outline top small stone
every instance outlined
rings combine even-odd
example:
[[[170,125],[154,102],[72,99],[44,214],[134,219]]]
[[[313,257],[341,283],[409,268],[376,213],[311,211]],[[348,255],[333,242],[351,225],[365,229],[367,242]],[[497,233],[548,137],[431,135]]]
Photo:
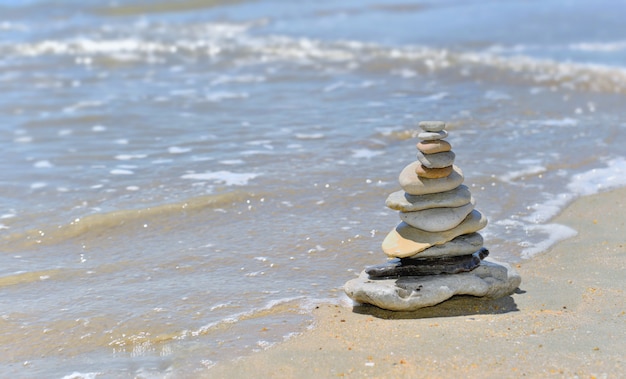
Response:
[[[442,121],[420,121],[418,125],[421,129],[427,132],[438,132],[444,130],[446,126],[446,123]]]

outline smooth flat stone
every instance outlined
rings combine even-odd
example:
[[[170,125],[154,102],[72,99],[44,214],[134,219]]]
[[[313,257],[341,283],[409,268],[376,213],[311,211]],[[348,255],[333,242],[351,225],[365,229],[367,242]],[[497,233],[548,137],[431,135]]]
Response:
[[[420,132],[417,137],[421,140],[426,141],[430,141],[443,139],[447,137],[448,135],[447,131],[443,130],[442,131],[436,132]]]
[[[422,164],[428,168],[441,168],[453,165],[455,157],[455,153],[452,151],[430,154],[424,154],[418,150],[417,154],[417,158]]]
[[[422,121],[417,125],[423,130],[429,132],[437,132],[441,131],[445,129],[446,123],[442,121]]]
[[[410,257],[432,246],[443,244],[461,235],[476,232],[487,225],[487,219],[478,210],[474,209],[459,225],[449,230],[441,232],[428,232],[412,227],[406,223],[402,222],[388,234],[382,243],[382,248],[386,255],[392,258],[403,258]]]
[[[422,178],[431,179],[437,179],[446,177],[451,174],[453,169],[452,165],[446,167],[440,168],[428,168],[423,165],[418,165],[416,169],[416,173],[418,177]]]
[[[389,195],[386,201],[386,206],[391,209],[406,212],[418,211],[425,209],[445,207],[458,207],[466,204],[470,202],[472,197],[470,191],[466,185],[461,185],[451,190],[443,192],[414,196],[407,193],[401,190],[393,193]]]
[[[431,154],[449,151],[451,151],[451,144],[444,140],[436,140],[432,141],[421,141],[415,145],[418,150],[425,154]]]
[[[456,295],[469,295],[493,299],[512,294],[521,284],[521,278],[518,273],[507,264],[497,262],[488,258],[472,271],[449,275],[438,275],[403,277],[396,279],[371,279],[364,270],[359,277],[348,281],[344,286],[345,293],[357,303],[374,305],[380,308],[395,311],[411,311],[438,304]]]
[[[422,251],[417,254],[410,257],[410,259],[431,258],[450,257],[470,254],[480,249],[483,245],[484,241],[482,235],[479,233],[472,233],[461,235],[441,245],[436,245]]]
[[[458,167],[454,165],[452,173],[446,177],[438,179],[419,178],[416,172],[417,166],[422,164],[418,161],[416,161],[404,167],[399,176],[399,183],[404,191],[411,195],[421,195],[449,191],[461,185],[464,179],[462,172]]]
[[[400,212],[399,215],[401,220],[413,227],[429,232],[440,232],[452,229],[465,220],[465,219],[474,208],[475,203],[472,198],[469,203],[459,207],[449,208],[435,208],[410,212]]]
[[[394,259],[384,264],[367,267],[365,271],[371,278],[418,276],[448,274],[454,274],[471,271],[476,268],[489,253],[487,249],[482,248],[472,254],[452,257],[427,259]]]

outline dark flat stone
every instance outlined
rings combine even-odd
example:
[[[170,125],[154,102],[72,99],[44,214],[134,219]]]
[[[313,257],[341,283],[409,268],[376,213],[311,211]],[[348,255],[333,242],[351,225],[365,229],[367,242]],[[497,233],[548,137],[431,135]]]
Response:
[[[403,259],[396,258],[384,264],[367,267],[364,271],[372,278],[383,278],[396,277],[419,276],[446,274],[455,274],[470,271],[478,267],[483,259],[488,256],[489,251],[484,247],[470,255],[456,256],[452,257],[430,258],[419,259],[401,258]]]

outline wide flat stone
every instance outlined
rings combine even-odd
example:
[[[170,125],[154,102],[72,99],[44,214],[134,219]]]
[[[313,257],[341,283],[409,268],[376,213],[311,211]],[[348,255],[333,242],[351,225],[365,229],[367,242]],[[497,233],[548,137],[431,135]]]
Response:
[[[421,140],[424,141],[431,141],[443,139],[447,137],[448,136],[448,132],[444,130],[440,130],[442,131],[434,132],[420,132],[417,137]]]
[[[413,227],[430,232],[440,232],[452,229],[461,223],[469,214],[474,209],[475,203],[472,199],[469,203],[459,207],[435,208],[418,211],[408,212],[400,212],[399,215],[401,220]]]
[[[453,239],[461,235],[475,232],[483,228],[487,225],[487,218],[482,215],[478,210],[474,209],[470,213],[459,225],[449,230],[438,232],[429,232],[412,227],[404,222],[401,223],[389,233],[383,241],[382,246],[383,251],[391,258],[403,258],[410,257],[434,245],[440,245]]]
[[[464,179],[462,171],[454,164],[452,173],[446,177],[437,179],[419,178],[416,172],[417,166],[422,164],[418,161],[416,161],[404,167],[399,176],[399,181],[400,185],[404,191],[411,195],[422,195],[448,191],[452,190],[462,184]]]
[[[507,264],[497,262],[488,258],[472,271],[455,274],[450,274],[408,277],[403,277],[396,279],[370,279],[367,273],[363,271],[360,276],[347,282],[344,286],[345,293],[357,303],[374,305],[380,308],[395,311],[413,311],[425,307],[436,305],[456,295],[468,295],[489,298],[498,298],[512,294],[521,283],[521,278],[518,273]]]
[[[461,185],[448,191],[422,195],[411,195],[402,190],[390,194],[386,200],[386,206],[391,209],[406,212],[418,211],[425,209],[445,207],[458,207],[466,204],[470,202],[472,197],[469,188],[465,185]]]
[[[432,141],[421,141],[415,145],[418,150],[425,154],[431,154],[449,151],[451,151],[451,144],[444,140],[436,140]]]
[[[442,121],[422,121],[418,123],[418,125],[422,130],[429,132],[436,132],[441,131],[445,129],[446,123]]]
[[[408,258],[418,259],[421,258],[435,258],[466,255],[474,252],[483,247],[484,241],[481,233],[473,233],[461,235],[441,245],[436,245],[422,251],[417,254]]]
[[[418,150],[417,154],[417,158],[419,162],[423,165],[428,168],[441,168],[450,166],[454,163],[455,157],[455,153],[452,151],[443,152],[431,154],[424,154]]]

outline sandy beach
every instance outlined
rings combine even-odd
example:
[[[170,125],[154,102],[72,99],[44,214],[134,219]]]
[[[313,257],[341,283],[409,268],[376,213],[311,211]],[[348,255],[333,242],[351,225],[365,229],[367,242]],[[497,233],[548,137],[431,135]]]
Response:
[[[394,313],[367,306],[347,307],[332,305],[321,306],[314,310],[316,323],[313,329],[264,351],[236,361],[218,364],[206,373],[208,377],[331,378],[338,377],[399,378],[435,377],[443,378],[470,377],[474,378],[539,377],[613,378],[624,377],[626,370],[626,277],[623,272],[626,267],[626,188],[582,198],[573,203],[553,221],[577,229],[577,236],[561,242],[546,252],[515,266],[524,281],[512,296],[494,300],[458,297],[437,306],[410,313]]]

